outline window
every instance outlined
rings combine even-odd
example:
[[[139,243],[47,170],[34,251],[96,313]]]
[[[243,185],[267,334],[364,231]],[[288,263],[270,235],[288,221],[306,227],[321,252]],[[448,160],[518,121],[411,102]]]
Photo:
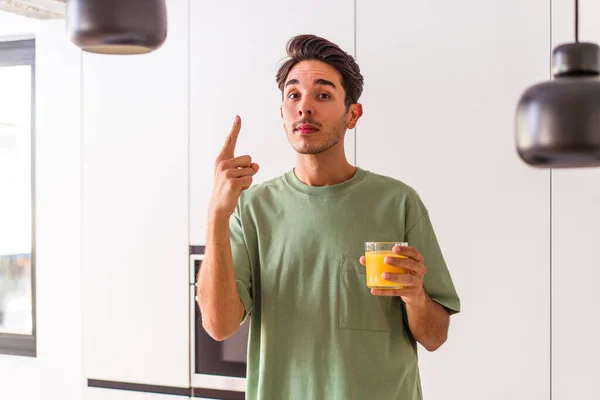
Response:
[[[35,295],[35,180],[34,156],[35,52],[34,40],[21,40],[17,41],[0,42],[0,353],[32,356],[36,355]]]

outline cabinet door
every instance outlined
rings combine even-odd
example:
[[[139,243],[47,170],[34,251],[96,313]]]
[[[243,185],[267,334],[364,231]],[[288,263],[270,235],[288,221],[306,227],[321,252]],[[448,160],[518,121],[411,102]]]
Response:
[[[285,49],[288,39],[297,34],[310,33],[322,36],[336,43],[347,52],[354,54],[354,0],[334,0],[330,1],[308,0],[301,3],[272,0],[253,2],[235,0],[224,2],[191,1],[190,70],[191,103],[190,108],[190,212],[191,222],[190,233],[192,245],[204,244],[208,203],[213,183],[214,161],[224,142],[236,114],[242,117],[242,127],[235,156],[249,154],[261,167],[253,182],[259,183],[277,176],[293,168],[295,164],[295,153],[289,144],[280,118],[281,93],[277,87],[275,77],[279,63],[286,55]],[[345,147],[350,162],[354,162],[354,130],[346,133]]]
[[[170,395],[151,393],[131,391],[96,388],[85,388],[85,396],[84,400],[188,400],[191,398],[177,395]]]
[[[188,24],[187,0],[168,1],[169,31],[167,42],[157,52],[138,56],[113,56],[85,54],[83,60],[83,168],[84,373],[86,378],[180,387],[189,387],[188,208]]]
[[[575,170],[554,170],[552,174],[552,222],[553,226],[552,259],[552,384],[554,400],[592,400],[598,398],[597,382],[600,371],[598,360],[600,356],[600,324],[597,317],[600,298],[597,284],[600,280],[600,266],[597,250],[600,233],[600,168]],[[553,38],[556,44],[574,41],[573,1],[555,0],[553,12]],[[580,41],[600,43],[600,27],[597,22],[600,15],[600,4],[593,0],[581,0],[580,5]]]
[[[553,171],[552,200],[553,239],[552,262],[552,350],[553,400],[592,400],[598,398],[597,383],[600,368],[598,361],[600,354],[600,324],[597,319],[600,294],[597,289],[597,284],[600,280],[600,266],[597,250],[600,233],[600,170]]]
[[[514,112],[520,95],[526,87],[549,76],[550,33],[550,3],[545,0],[506,0],[410,1],[357,0],[357,60],[365,76],[364,116],[357,126],[357,166],[402,180],[417,190],[428,208],[444,254],[462,302],[462,312],[452,318],[448,342],[439,350],[429,354],[419,346],[424,398],[432,400],[459,400],[547,399],[549,395],[550,278],[549,171],[531,169],[519,160],[514,145]]]

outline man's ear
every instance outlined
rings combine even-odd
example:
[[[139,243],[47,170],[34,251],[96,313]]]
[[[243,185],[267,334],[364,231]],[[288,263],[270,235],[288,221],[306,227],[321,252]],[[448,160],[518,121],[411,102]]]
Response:
[[[353,129],[356,125],[358,121],[363,114],[363,111],[362,104],[358,103],[351,105],[349,111],[350,117],[347,123],[347,128],[349,129]]]

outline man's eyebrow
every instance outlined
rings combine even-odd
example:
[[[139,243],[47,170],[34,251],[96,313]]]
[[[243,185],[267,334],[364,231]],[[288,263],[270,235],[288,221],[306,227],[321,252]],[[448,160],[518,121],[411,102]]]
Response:
[[[336,89],[336,87],[334,83],[330,81],[323,79],[317,79],[313,82],[317,85],[324,85],[334,87],[332,88]]]
[[[336,87],[334,83],[328,80],[319,78],[321,79],[316,79],[314,82],[315,85],[323,85],[330,86],[336,89]],[[285,85],[285,87],[292,85],[299,84],[299,81],[296,79],[292,79],[288,81],[287,81]]]

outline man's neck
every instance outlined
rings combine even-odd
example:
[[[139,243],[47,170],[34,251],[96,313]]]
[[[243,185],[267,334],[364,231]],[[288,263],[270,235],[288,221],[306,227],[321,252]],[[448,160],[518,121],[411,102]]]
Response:
[[[312,155],[298,154],[296,167],[294,171],[299,180],[308,185],[313,186],[328,186],[342,183],[353,177],[356,172],[356,167],[352,166],[346,159],[344,153],[340,157],[332,158],[322,154]]]

